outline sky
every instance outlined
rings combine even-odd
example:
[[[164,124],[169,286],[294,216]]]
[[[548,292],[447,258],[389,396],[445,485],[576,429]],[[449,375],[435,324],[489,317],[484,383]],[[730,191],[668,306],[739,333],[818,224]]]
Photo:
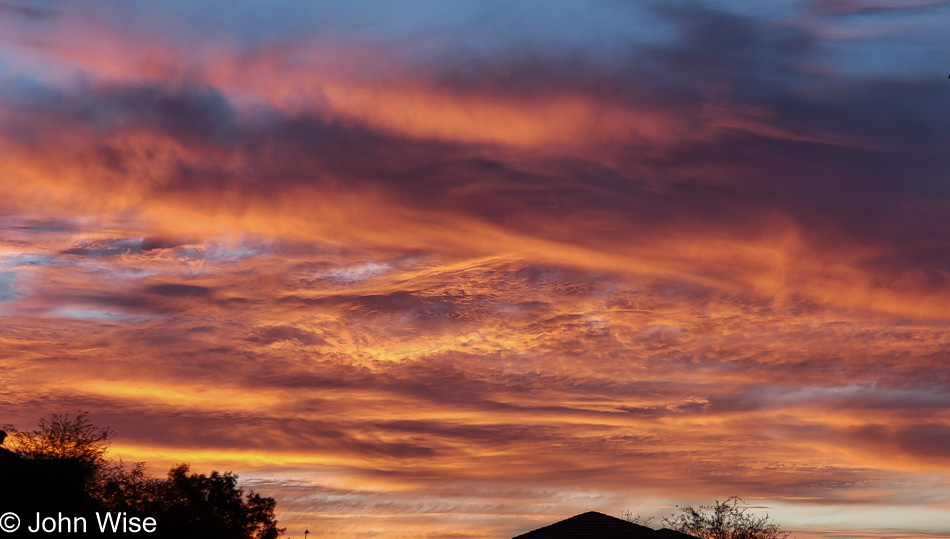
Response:
[[[287,536],[486,539],[510,537],[586,510],[663,517],[681,506],[740,496],[800,538],[950,538],[950,152],[950,61],[946,42],[950,5],[942,0],[380,2],[41,1],[3,0],[0,4],[0,421],[28,430],[43,416],[87,410],[92,421],[116,431],[110,455],[162,474],[176,462],[240,474],[245,486],[274,497]]]

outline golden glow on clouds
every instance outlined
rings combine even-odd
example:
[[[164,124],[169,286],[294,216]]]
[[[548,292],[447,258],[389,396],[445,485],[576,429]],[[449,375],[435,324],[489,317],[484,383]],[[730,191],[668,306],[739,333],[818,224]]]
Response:
[[[872,486],[891,474],[929,475],[946,470],[947,461],[873,442],[876,435],[860,431],[879,424],[892,437],[917,406],[941,406],[941,394],[878,385],[876,371],[895,357],[925,357],[946,344],[944,329],[924,322],[902,328],[875,314],[843,316],[839,306],[813,306],[801,313],[799,305],[746,297],[660,276],[557,267],[503,255],[462,260],[429,253],[408,258],[364,249],[348,254],[337,249],[245,240],[243,244],[204,242],[93,256],[102,243],[66,255],[64,248],[44,255],[62,265],[19,265],[9,250],[3,262],[32,293],[4,302],[11,319],[17,332],[3,342],[12,355],[13,399],[42,394],[46,409],[82,404],[121,430],[114,454],[160,466],[176,460],[243,470],[266,477],[270,470],[288,470],[359,499],[373,492],[407,493],[424,508],[438,497],[438,484],[455,481],[491,491],[516,488],[558,491],[563,488],[615,493],[594,503],[607,509],[631,496],[676,497],[686,487],[698,497],[719,495],[723,490],[752,490],[773,498],[826,497],[828,487],[852,504],[871,490],[853,491],[855,479]],[[417,510],[409,529],[444,527],[442,511]],[[375,526],[390,526],[404,509],[374,517]],[[330,520],[322,523],[353,534],[355,525]],[[334,507],[333,497],[317,493],[316,507]],[[136,423],[162,434],[156,437],[137,430]],[[64,313],[55,307],[71,300],[74,308]],[[456,504],[476,503],[476,496],[457,498]],[[632,481],[644,487],[634,495],[627,487]],[[927,412],[931,423],[944,417]],[[846,385],[834,380],[848,372]]]

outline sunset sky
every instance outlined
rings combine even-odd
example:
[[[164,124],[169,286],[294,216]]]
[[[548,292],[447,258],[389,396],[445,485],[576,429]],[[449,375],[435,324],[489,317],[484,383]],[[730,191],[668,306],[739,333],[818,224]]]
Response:
[[[0,421],[29,430],[42,415],[89,410],[92,422],[116,430],[111,454],[161,475],[175,462],[190,462],[194,471],[233,470],[252,488],[273,497],[289,536],[503,539],[586,510],[664,516],[680,506],[740,495],[801,538],[950,537],[950,2],[935,0],[376,2],[49,1],[5,0],[0,2]]]

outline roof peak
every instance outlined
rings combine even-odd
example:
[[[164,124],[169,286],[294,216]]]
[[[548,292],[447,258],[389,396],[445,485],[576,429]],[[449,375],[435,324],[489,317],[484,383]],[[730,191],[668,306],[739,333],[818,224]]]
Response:
[[[578,539],[582,538],[599,539],[659,539],[668,537],[668,534],[636,523],[596,511],[588,511],[564,519],[549,525],[519,535],[514,539]]]

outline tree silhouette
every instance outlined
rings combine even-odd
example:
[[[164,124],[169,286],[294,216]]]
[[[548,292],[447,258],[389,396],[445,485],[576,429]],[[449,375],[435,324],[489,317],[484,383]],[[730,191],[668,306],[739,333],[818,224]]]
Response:
[[[93,496],[106,509],[112,511],[123,511],[127,513],[138,513],[156,504],[162,495],[162,486],[163,480],[149,475],[143,462],[134,463],[129,469],[121,461],[111,462],[100,471],[95,482],[90,488]]]
[[[5,426],[11,441],[11,450],[22,458],[30,460],[49,460],[74,462],[79,466],[84,478],[91,479],[106,463],[104,455],[114,434],[109,427],[98,428],[88,420],[88,412],[81,411],[72,419],[69,414],[54,414],[47,418],[41,418],[38,423],[39,428],[31,431],[20,431],[11,426]]]
[[[77,416],[55,415],[40,420],[38,430],[20,431],[10,426],[4,426],[10,437],[13,457],[0,460],[0,500],[5,508],[28,513],[36,511],[62,513],[71,516],[85,515],[90,522],[96,522],[92,512],[120,512],[140,518],[153,517],[157,522],[156,531],[147,535],[156,539],[278,539],[284,530],[277,527],[275,499],[252,492],[245,493],[238,485],[238,475],[213,471],[208,475],[192,473],[188,464],[180,464],[170,470],[165,478],[156,478],[147,473],[144,462],[129,466],[105,458],[113,430],[94,426],[88,419],[88,412],[80,412]],[[114,533],[116,537],[134,537],[142,535]]]
[[[275,503],[272,498],[265,498],[252,492],[245,496],[243,489],[237,486],[238,477],[234,474],[213,472],[209,475],[191,473],[188,464],[181,464],[170,470],[166,481],[159,485],[158,506],[154,508],[158,521],[164,523],[162,533],[170,537],[213,537],[223,539],[276,539],[284,531],[277,528],[274,515]]]
[[[714,505],[702,505],[697,508],[689,506],[681,508],[678,514],[663,519],[663,524],[675,530],[704,539],[786,539],[790,534],[783,530],[767,515],[760,517],[748,513],[748,506],[739,496],[733,496],[722,502],[716,501]]]

